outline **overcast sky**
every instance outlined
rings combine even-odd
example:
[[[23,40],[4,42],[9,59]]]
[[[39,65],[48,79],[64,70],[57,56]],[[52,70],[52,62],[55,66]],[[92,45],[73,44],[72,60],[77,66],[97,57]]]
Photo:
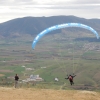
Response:
[[[24,17],[28,16],[37,17],[48,16],[46,17],[51,16],[66,15],[66,16],[69,15],[73,15],[79,17],[90,19],[91,18],[99,18],[100,20],[100,0],[0,0],[0,23],[16,18]]]

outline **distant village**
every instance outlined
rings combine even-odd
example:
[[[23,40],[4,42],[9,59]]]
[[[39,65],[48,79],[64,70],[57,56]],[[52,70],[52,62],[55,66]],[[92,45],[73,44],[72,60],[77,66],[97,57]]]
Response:
[[[43,81],[45,80],[38,75],[40,74],[36,75],[31,74],[28,79],[27,77],[24,81],[23,79],[22,82],[34,82],[35,81],[36,82]],[[21,66],[24,67],[26,71],[31,71],[36,69],[33,68],[26,68],[25,66]],[[56,77],[55,76],[54,81],[58,81],[60,80]],[[40,67],[43,68],[47,68],[45,67]]]
[[[43,81],[43,77],[42,79],[39,75],[34,75],[32,74],[29,76],[30,77],[24,80],[22,80],[22,82],[26,82],[39,81]],[[25,66],[21,66],[24,67],[26,71],[32,71],[36,69],[32,68],[26,68]],[[44,67],[42,68],[47,68],[45,67]]]
[[[38,75],[32,75],[34,74],[30,75],[30,77],[24,80],[22,80],[22,82],[26,82],[37,81],[43,81],[43,79]]]

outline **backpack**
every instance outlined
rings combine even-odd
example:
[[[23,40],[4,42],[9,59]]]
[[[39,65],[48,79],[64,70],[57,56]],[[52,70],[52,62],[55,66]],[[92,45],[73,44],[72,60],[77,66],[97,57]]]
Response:
[[[69,76],[69,80],[72,80],[72,76]]]

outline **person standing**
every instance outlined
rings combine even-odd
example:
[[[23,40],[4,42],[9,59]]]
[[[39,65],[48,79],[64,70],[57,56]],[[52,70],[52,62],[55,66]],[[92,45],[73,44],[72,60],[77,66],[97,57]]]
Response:
[[[15,76],[15,88],[19,87],[18,86],[18,82],[19,78],[17,74]]]

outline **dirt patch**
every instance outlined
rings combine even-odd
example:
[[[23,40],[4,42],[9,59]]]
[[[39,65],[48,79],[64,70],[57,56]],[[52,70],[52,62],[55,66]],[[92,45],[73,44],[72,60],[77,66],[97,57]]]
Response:
[[[0,72],[8,72],[9,73],[14,71],[11,70],[0,70]]]
[[[82,91],[78,93],[84,94],[88,94],[97,95],[97,93],[93,91]]]
[[[5,76],[4,74],[0,74],[0,77]]]

